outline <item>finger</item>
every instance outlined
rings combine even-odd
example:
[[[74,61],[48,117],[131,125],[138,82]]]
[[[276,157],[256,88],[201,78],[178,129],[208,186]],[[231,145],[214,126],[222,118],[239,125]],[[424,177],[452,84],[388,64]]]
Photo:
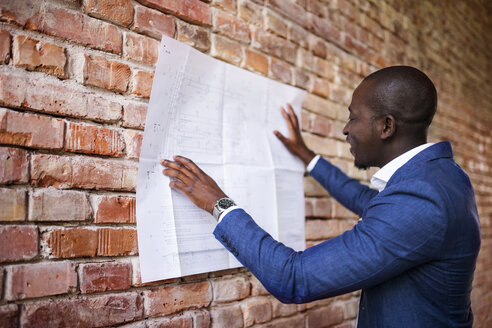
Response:
[[[286,143],[284,142],[288,139],[285,137],[284,137],[282,133],[277,130],[275,130],[274,133],[277,138],[283,143]]]
[[[296,130],[293,122],[291,117],[290,116],[285,110],[282,106],[281,108],[281,112],[287,123],[290,136],[294,136],[296,132]]]
[[[164,170],[163,169],[163,174],[169,177],[178,179],[184,183],[188,185],[191,181],[189,177],[180,171],[173,169],[169,168]]]
[[[192,160],[182,156],[177,155],[173,157],[175,161],[180,163],[187,167],[187,168],[197,176],[204,175],[206,175]]]
[[[178,190],[184,193],[184,194],[188,194],[190,191],[190,187],[185,185],[185,184],[178,180],[174,180],[169,183],[169,186],[173,189]]]
[[[170,168],[180,171],[189,177],[192,178],[195,176],[187,167],[180,163],[168,160],[161,160],[161,165]]]
[[[298,129],[298,120],[297,116],[294,111],[291,105],[288,103],[286,107],[287,107],[289,111],[289,115],[296,129]]]

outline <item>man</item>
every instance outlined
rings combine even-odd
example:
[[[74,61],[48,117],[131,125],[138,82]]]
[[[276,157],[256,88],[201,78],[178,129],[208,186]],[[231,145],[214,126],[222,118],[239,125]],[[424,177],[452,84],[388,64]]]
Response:
[[[302,139],[297,118],[290,106],[282,112],[289,126],[290,137],[274,132],[291,153],[300,157],[308,167],[310,174],[326,188],[335,199],[363,218],[353,229],[302,252],[296,252],[276,241],[259,227],[245,211],[222,199],[227,197],[221,189],[189,159],[177,156],[174,161],[163,161],[165,175],[175,178],[170,184],[172,188],[182,191],[199,207],[211,213],[223,211],[227,206],[214,232],[215,237],[229,250],[259,279],[268,290],[282,302],[300,303],[333,296],[362,289],[357,327],[471,327],[473,320],[470,298],[473,274],[480,245],[480,230],[473,190],[467,175],[453,162],[451,145],[447,141],[436,144],[427,143],[427,131],[436,110],[437,96],[434,85],[424,73],[409,66],[396,66],[380,70],[366,77],[353,93],[348,124],[343,129],[358,168],[381,167],[370,181],[378,190],[371,189],[348,177],[338,169],[308,149]]]

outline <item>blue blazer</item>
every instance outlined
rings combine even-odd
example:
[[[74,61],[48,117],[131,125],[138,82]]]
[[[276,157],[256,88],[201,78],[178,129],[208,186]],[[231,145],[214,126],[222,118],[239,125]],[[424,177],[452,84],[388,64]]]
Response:
[[[350,178],[324,159],[320,159],[310,174],[318,181],[342,204],[363,218],[353,229],[304,251],[296,251],[275,240],[257,225],[251,217],[242,209],[233,210],[223,218],[214,231],[215,237],[247,268],[258,278],[269,292],[284,303],[302,303],[363,289],[359,309],[358,327],[471,327],[473,320],[470,298],[473,275],[480,246],[480,229],[473,189],[468,177],[454,161],[451,146],[448,142],[441,142],[422,151],[394,173],[384,190],[380,193]]]

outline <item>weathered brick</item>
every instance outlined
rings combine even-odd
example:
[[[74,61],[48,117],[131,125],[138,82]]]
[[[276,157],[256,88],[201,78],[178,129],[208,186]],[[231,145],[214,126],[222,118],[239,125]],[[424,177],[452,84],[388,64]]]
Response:
[[[43,232],[41,237],[43,253],[47,256],[61,258],[88,257],[92,257],[96,255],[98,242],[98,234],[96,230],[87,228],[81,228],[50,228]]]
[[[210,314],[208,311],[204,310],[197,310],[193,311],[190,311],[193,318],[194,326],[194,328],[209,328],[210,326]]]
[[[13,328],[18,327],[19,313],[18,305],[16,304],[8,304],[0,306],[0,327],[11,328]]]
[[[138,254],[137,237],[137,232],[135,229],[121,228],[103,228],[98,230],[98,240],[97,255],[102,256],[134,255]]]
[[[296,59],[296,45],[284,39],[267,32],[257,28],[253,35],[253,39],[252,46],[262,51],[282,59],[290,63],[295,63]]]
[[[134,72],[133,79],[132,88],[131,93],[146,98],[150,98],[152,87],[153,80],[154,76],[154,72],[150,72],[138,70],[139,71]]]
[[[302,26],[307,26],[308,21],[306,12],[304,8],[298,5],[292,0],[269,0],[267,4],[278,12]]]
[[[187,315],[181,316],[179,316],[171,318],[160,318],[147,320],[147,323],[146,327],[149,328],[193,328],[193,319],[191,316]]]
[[[212,328],[220,328],[224,327],[233,328],[239,328],[244,327],[243,322],[243,316],[241,310],[240,305],[234,305],[230,306],[226,306],[222,307],[214,308],[210,311],[211,318]]]
[[[274,321],[274,322],[265,325],[265,328],[292,328],[305,327],[305,320],[303,314],[284,319]],[[321,326],[319,327],[323,327],[325,326]]]
[[[324,79],[319,78],[315,78],[314,77],[312,86],[310,91],[314,94],[318,95],[327,99],[330,93],[330,88],[329,90],[330,85],[328,81]]]
[[[213,0],[213,5],[214,5],[220,8],[230,11],[235,12],[237,7],[236,0]]]
[[[272,307],[270,302],[267,297],[262,297],[260,298],[256,298],[248,299],[241,303],[241,307],[243,314],[244,322],[244,326],[247,327],[259,323],[269,322],[272,318]]]
[[[112,90],[119,92],[126,92],[129,83],[130,73],[130,69],[128,65],[114,61],[110,61],[100,57],[86,55],[83,72],[84,80],[84,84],[101,88]]]
[[[133,20],[133,14],[134,10],[130,0],[83,0],[83,8],[86,13],[93,17],[105,19],[117,24],[124,26],[130,25]]]
[[[268,58],[265,56],[256,52],[254,52],[248,49],[245,49],[245,57],[242,66],[244,68],[262,73],[262,74],[267,75],[268,73]]]
[[[316,153],[324,156],[335,157],[338,155],[336,143],[329,139],[315,135],[303,133],[303,137],[306,145]]]
[[[250,42],[251,38],[248,24],[232,15],[226,13],[220,10],[214,10],[213,21],[214,30],[231,38],[239,41],[246,42]]]
[[[123,135],[125,142],[126,146],[125,151],[127,157],[130,158],[134,159],[138,159],[140,154],[141,146],[143,138],[143,133],[138,131],[128,130],[123,131]]]
[[[216,35],[212,35],[212,44],[211,55],[215,57],[231,63],[237,65],[241,62],[242,56],[242,49],[241,45],[237,43]]]
[[[74,323],[78,327],[96,327],[109,326],[142,319],[143,312],[142,299],[137,293],[129,293],[110,294],[100,295],[88,298],[88,297],[54,300],[45,300],[33,303],[24,304],[20,322],[22,327],[74,327]]]
[[[29,207],[29,221],[86,221],[91,218],[92,210],[88,199],[85,193],[77,191],[63,191],[52,188],[40,189],[35,190],[30,194]]]
[[[135,198],[122,196],[93,196],[92,200],[95,211],[95,223],[136,223],[136,213]]]
[[[0,147],[0,184],[22,183],[26,183],[28,180],[28,166],[27,153],[25,150],[21,149],[4,147]]]
[[[119,262],[106,262],[102,263],[98,262],[99,263],[86,263],[80,264],[78,269],[80,284],[80,291],[83,293],[89,293],[113,290],[123,290],[129,288],[131,283],[131,263]]]
[[[291,84],[292,82],[293,77],[292,68],[286,63],[282,61],[272,58],[270,67],[271,73],[272,76],[277,79],[285,83]]]
[[[338,202],[334,199],[332,199],[332,217],[336,218],[347,219],[352,218],[356,218],[356,215]]]
[[[25,219],[26,213],[25,209],[26,205],[26,191],[19,189],[12,189],[0,188],[0,221],[24,221]]]
[[[0,129],[0,143],[39,148],[50,149],[60,149],[63,145],[64,124],[63,120],[27,113],[22,113],[2,108],[0,108],[0,122],[2,122]]]
[[[342,35],[341,31],[334,26],[329,20],[318,17],[319,16],[312,15],[311,20],[309,24],[309,29],[317,35],[322,38],[330,42],[332,42],[338,45],[342,45]]]
[[[306,196],[317,197],[324,196],[328,196],[328,192],[313,178],[309,176],[304,178],[304,191]]]
[[[73,290],[77,285],[77,275],[75,271],[75,264],[68,262],[44,262],[35,264],[17,265],[7,267],[7,276],[8,282],[5,296],[7,300],[16,300],[28,298],[47,296],[67,293]]]
[[[58,81],[46,81],[46,79],[36,77],[29,75],[20,76],[18,75],[0,73],[0,104],[10,107],[26,108],[31,110],[79,118],[90,119],[101,122],[114,122],[121,118],[122,112],[122,107],[119,103],[94,95],[87,91],[76,88]]]
[[[145,315],[148,316],[167,315],[184,310],[194,308],[200,308],[208,306],[210,304],[212,297],[212,293],[210,285],[208,282],[200,282],[198,283],[184,284],[177,286],[172,286],[151,290],[147,290],[143,292],[144,299]]]
[[[40,41],[21,35],[14,36],[13,47],[13,63],[17,66],[24,67],[29,70],[41,71],[61,78],[65,77],[65,66],[67,59],[65,53],[65,49],[50,43]]]
[[[350,222],[342,220],[332,220],[307,220],[305,229],[306,239],[313,240],[322,240],[332,238],[337,236],[341,234],[345,231],[352,229],[354,224]]]
[[[289,26],[284,18],[280,18],[280,17],[269,10],[267,10],[264,16],[265,26],[267,31],[270,32],[274,33],[282,37],[287,39],[288,38]]]
[[[94,48],[115,53],[121,53],[121,34],[114,25],[87,16],[82,13],[56,7],[49,3],[42,2],[8,1],[4,4],[2,3],[3,10],[8,13],[8,19],[30,30],[38,31],[53,36],[62,38]]]
[[[133,33],[125,33],[124,48],[123,52],[124,58],[147,64],[154,65],[156,64],[158,56],[159,45],[159,41],[156,40],[149,37]]]
[[[139,257],[134,257],[130,259],[130,260],[132,264],[132,286],[134,287],[151,286],[162,285],[175,284],[179,282],[181,278],[173,278],[150,282],[146,283],[142,283],[141,277],[140,266]]]
[[[164,14],[146,7],[137,5],[135,7],[135,15],[134,22],[132,26],[132,29],[139,33],[142,33],[155,38],[161,39],[161,35],[165,35],[170,37],[174,37],[176,29],[175,24],[173,17]]]
[[[295,304],[285,304],[281,302],[274,298],[270,298],[271,303],[272,305],[272,309],[273,317],[277,318],[278,317],[284,317],[289,316],[297,312],[297,305]]]
[[[0,228],[0,262],[27,260],[37,256],[38,252],[38,229],[34,226],[26,226],[2,225]]]
[[[310,89],[312,82],[312,80],[309,74],[300,69],[295,69],[294,74],[294,82],[295,86],[305,89]]]
[[[9,32],[4,30],[0,30],[0,64],[5,64],[9,62],[11,49],[11,37]]]
[[[67,125],[66,139],[65,144],[65,150],[71,152],[112,156],[122,156],[125,145],[124,141],[118,130],[113,129],[100,126],[96,126],[79,123],[69,122]]]
[[[309,47],[313,54],[322,58],[326,58],[328,49],[326,43],[321,39],[317,37],[311,35],[309,39]]]
[[[288,38],[293,42],[301,46],[302,47],[307,47],[308,43],[309,32],[302,27],[295,24],[292,24],[289,29]]]
[[[35,186],[44,187],[53,186],[57,188],[80,188],[91,189],[124,190],[133,191],[136,185],[137,163],[79,156],[71,156],[73,157],[40,154],[32,156],[31,173],[31,184]]]
[[[221,303],[225,303],[242,299],[246,298],[250,293],[250,283],[245,277],[239,276],[229,279],[222,279],[212,280],[212,286],[214,298],[214,304]]]
[[[341,323],[343,320],[343,307],[336,305],[331,306],[322,308],[314,310],[315,311],[308,312],[306,319],[306,327],[310,328],[319,327],[325,327],[330,326]]]
[[[139,103],[130,103],[124,106],[122,126],[127,127],[139,129],[143,130],[145,126],[146,115],[147,111],[147,104]]]
[[[260,25],[263,23],[262,7],[255,4],[249,1],[244,0],[240,0],[238,8],[239,17],[245,21],[251,24]]]
[[[182,21],[177,20],[177,40],[184,43],[188,44],[193,47],[199,50],[204,52],[209,50],[211,46],[210,34],[209,30],[199,26],[192,25]]]
[[[332,216],[332,200],[327,198],[316,198],[314,202],[314,216],[318,217],[319,218],[331,218]]]
[[[179,17],[187,21],[204,25],[211,25],[211,16],[210,9],[209,5],[205,3],[198,0],[183,0],[179,1],[169,0],[139,0],[141,3],[150,7],[153,7],[168,13],[174,14]]]
[[[253,276],[250,277],[251,289],[251,295],[254,296],[260,296],[269,295],[268,291],[265,288],[257,278]]]
[[[326,117],[332,119],[336,119],[341,111],[345,112],[348,110],[342,106],[331,101],[327,100],[315,95],[307,94],[304,99],[302,107],[310,111]]]
[[[306,218],[313,217],[314,215],[314,209],[313,200],[311,199],[305,199],[305,216]]]

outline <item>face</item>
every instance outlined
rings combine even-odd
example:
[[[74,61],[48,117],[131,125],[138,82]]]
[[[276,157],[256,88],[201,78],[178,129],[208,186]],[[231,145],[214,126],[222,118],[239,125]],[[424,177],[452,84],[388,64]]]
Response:
[[[351,147],[350,150],[354,158],[354,165],[360,169],[366,169],[372,166],[377,166],[381,158],[380,154],[382,144],[377,132],[377,122],[374,113],[366,104],[366,97],[369,87],[363,83],[353,92],[352,102],[349,107],[349,120],[343,130],[344,134]]]

